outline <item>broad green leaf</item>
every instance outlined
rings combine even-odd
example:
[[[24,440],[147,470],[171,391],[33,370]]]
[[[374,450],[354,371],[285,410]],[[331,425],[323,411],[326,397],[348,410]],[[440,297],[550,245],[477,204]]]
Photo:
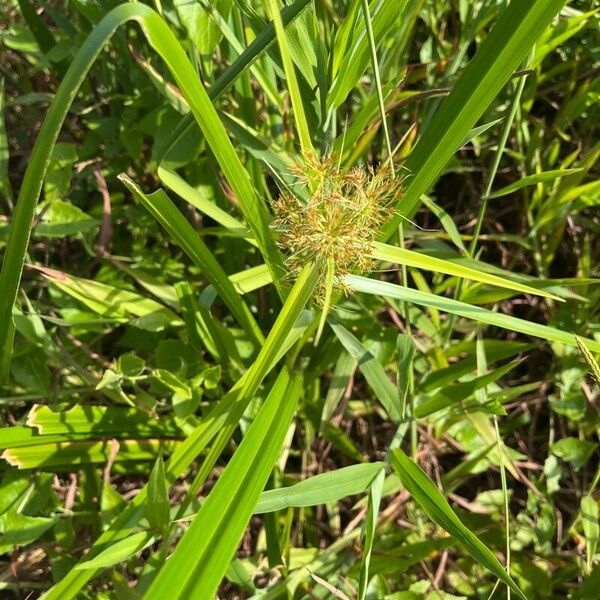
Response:
[[[115,363],[115,371],[127,378],[133,378],[141,376],[145,368],[145,361],[133,353],[128,353],[120,356]]]
[[[254,509],[254,514],[259,514],[277,511],[290,507],[305,507],[334,502],[348,496],[359,494],[367,488],[379,471],[386,467],[384,462],[359,464],[341,468],[330,472],[318,474],[292,486],[268,490],[262,493]]]
[[[265,402],[233,456],[173,553],[156,577],[145,595],[146,600],[169,598],[213,598],[250,518],[254,507],[278,456],[286,433],[294,415],[296,404],[302,388],[302,379],[290,377],[285,369],[278,378]]]
[[[105,524],[110,524],[114,519],[125,507],[126,503],[122,496],[114,489],[110,482],[105,480],[102,487],[102,492],[100,500],[100,511],[102,514],[102,519]]]
[[[528,557],[518,557],[511,565],[511,573],[515,579],[529,598],[542,597],[551,597],[553,588],[553,582],[550,572],[540,566],[537,561],[532,560]]]
[[[193,40],[203,57],[211,57],[221,37],[219,29],[213,18],[204,9],[200,8],[200,13],[197,17],[197,22],[196,31]],[[231,11],[233,0],[217,0],[210,5],[224,20],[227,20]],[[178,2],[180,11],[183,7],[198,6],[196,3],[183,2]],[[190,23],[189,19],[184,18],[183,23]]]
[[[12,508],[17,508],[20,499],[24,496],[31,484],[30,479],[27,474],[23,474],[13,470],[11,471],[5,471],[0,482],[0,515],[8,511]]]
[[[44,195],[44,199],[49,202],[66,198],[70,190],[73,177],[73,170],[72,166],[78,159],[78,150],[74,143],[67,142],[58,142],[53,148],[43,187]]]
[[[125,561],[144,549],[155,541],[155,539],[150,532],[140,531],[129,536],[117,542],[104,551],[89,560],[84,560],[74,567],[76,570],[85,569],[103,569]]]
[[[151,527],[161,530],[165,530],[170,521],[170,512],[167,485],[162,457],[159,455],[152,470],[148,484],[148,498],[146,506],[146,515]]]
[[[65,202],[59,199],[52,201],[49,207],[44,211],[41,219],[31,234],[36,237],[60,238],[81,233],[85,233],[97,228],[99,224],[97,220],[92,218],[80,209],[69,202]]]
[[[0,548],[3,553],[11,550],[13,546],[24,546],[35,541],[48,530],[56,524],[56,518],[36,517],[21,514],[15,510],[9,510],[0,516]]]
[[[575,469],[578,469],[585,465],[596,449],[598,445],[589,441],[571,437],[566,437],[559,440],[552,445],[550,449],[553,454],[572,464]]]
[[[510,588],[523,600],[528,600],[517,585],[504,569],[492,551],[468,528],[463,524],[435,485],[420,468],[399,449],[394,449],[391,455],[391,462],[403,484],[414,500],[427,514],[433,521],[456,539],[470,555]]]
[[[592,562],[593,562],[600,535],[599,510],[597,501],[590,495],[586,495],[581,499],[580,510],[580,517],[582,521],[586,544],[586,558],[588,571],[591,571]]]
[[[466,304],[458,301],[394,284],[357,276],[346,276],[346,283],[353,290],[360,292],[393,298],[421,305],[513,331],[573,346],[577,345],[575,335],[547,326],[517,318],[512,316],[493,312],[483,308]],[[587,338],[579,338],[584,340],[586,345],[593,351],[600,352],[600,343]]]
[[[214,23],[212,23],[199,2],[189,2],[185,0],[173,0],[172,4],[181,25],[184,29],[190,42],[195,46],[199,47],[202,41],[203,30],[210,26],[214,29]],[[207,38],[213,39],[213,35],[206,30]]]

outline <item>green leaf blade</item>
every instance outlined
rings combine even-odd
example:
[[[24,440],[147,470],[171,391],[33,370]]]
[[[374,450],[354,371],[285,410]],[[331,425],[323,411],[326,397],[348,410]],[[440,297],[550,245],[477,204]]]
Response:
[[[571,346],[577,346],[576,335],[548,326],[523,320],[509,315],[496,313],[478,306],[469,305],[458,301],[390,283],[357,276],[346,276],[346,282],[350,288],[359,292],[386,296],[432,308],[488,324],[540,338],[557,342]],[[600,344],[594,340],[585,338],[579,338],[584,339],[588,347],[596,352],[600,352]]]
[[[286,432],[291,422],[301,390],[301,378],[291,378],[284,369],[277,380],[271,392],[233,457],[202,506],[200,511],[184,535],[170,559],[161,570],[145,595],[146,600],[158,600],[166,597],[177,598],[212,598],[227,568],[280,450]]]
[[[433,521],[455,538],[471,555],[494,575],[508,586],[523,600],[528,600],[524,594],[504,569],[493,553],[482,543],[476,535],[461,522],[439,490],[423,471],[399,449],[395,449],[392,453],[392,465],[405,487],[414,499]]]
[[[411,216],[420,202],[421,195],[427,193],[441,173],[451,157],[462,144],[468,133],[527,55],[533,45],[564,4],[566,0],[539,0],[535,2],[512,0],[503,11],[490,33],[454,85],[450,94],[443,102],[406,162],[405,167],[412,176],[405,194],[398,204],[398,214],[386,225],[383,238],[387,239],[396,229],[403,216]]]

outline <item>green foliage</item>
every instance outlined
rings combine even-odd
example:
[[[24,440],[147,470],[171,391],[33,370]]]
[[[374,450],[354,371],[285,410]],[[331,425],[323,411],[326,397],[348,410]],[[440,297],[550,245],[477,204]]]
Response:
[[[600,578],[598,483],[600,304],[598,231],[598,8],[592,0],[482,1],[404,0],[219,0],[135,2],[10,0],[0,15],[0,547],[5,594],[39,594],[46,600],[81,598],[312,598],[593,600]]]
[[[415,501],[419,504],[431,519],[461,543],[471,556],[487,568],[521,597],[525,599],[525,596],[516,584],[512,581],[494,555],[469,528],[464,525],[456,515],[435,485],[400,449],[395,449],[392,455],[392,464],[406,489],[410,492]]]

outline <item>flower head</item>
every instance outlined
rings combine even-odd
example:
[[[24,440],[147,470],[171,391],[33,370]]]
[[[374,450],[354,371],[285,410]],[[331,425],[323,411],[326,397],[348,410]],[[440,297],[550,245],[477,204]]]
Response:
[[[334,263],[333,288],[347,292],[344,282],[344,276],[351,273],[367,272],[372,268],[371,250],[380,228],[386,221],[402,193],[401,181],[392,175],[388,166],[382,166],[378,169],[358,167],[345,171],[339,169],[335,156],[322,159],[307,157],[295,170],[299,180],[311,189],[311,195],[306,203],[286,192],[274,204],[276,216],[274,224],[279,234],[278,245],[289,253],[287,261],[292,276],[296,275],[306,263],[313,262],[323,267],[329,261]],[[325,291],[323,282],[316,296],[322,298]]]

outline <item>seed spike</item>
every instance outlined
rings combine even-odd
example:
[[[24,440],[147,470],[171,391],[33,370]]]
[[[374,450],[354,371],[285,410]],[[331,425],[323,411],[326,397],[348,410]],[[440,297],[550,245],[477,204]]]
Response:
[[[278,243],[281,248],[288,251],[287,265],[292,276],[296,276],[307,263],[321,264],[328,273],[317,288],[316,301],[322,306],[330,301],[334,290],[347,292],[343,284],[345,275],[368,271],[373,266],[369,256],[381,224],[387,221],[393,206],[397,204],[402,192],[401,181],[392,175],[388,162],[376,170],[370,167],[355,167],[349,170],[343,170],[337,156],[333,155],[320,159],[311,154],[294,167],[294,171],[300,182],[311,188],[311,195],[305,204],[289,193],[284,193],[274,204],[276,216],[274,225],[278,232]],[[327,314],[326,309],[319,330],[317,341],[321,334]]]

